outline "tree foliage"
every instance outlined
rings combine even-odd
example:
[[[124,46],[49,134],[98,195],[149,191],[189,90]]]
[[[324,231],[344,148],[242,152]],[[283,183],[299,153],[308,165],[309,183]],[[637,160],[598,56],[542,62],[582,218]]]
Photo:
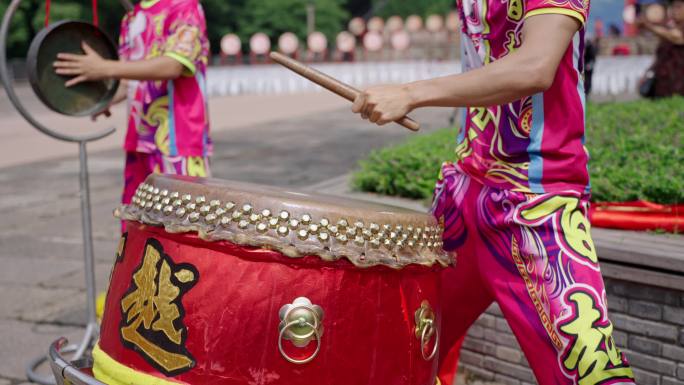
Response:
[[[330,39],[334,38],[335,34],[344,29],[350,14],[345,7],[350,6],[356,11],[368,8],[362,0],[201,0],[206,16],[208,33],[214,52],[218,52],[221,37],[228,33],[238,33],[245,43],[254,32],[266,32],[274,42],[282,32],[289,31],[296,33],[303,40],[306,36],[306,6],[309,1],[313,1],[316,7],[316,29],[321,31]],[[13,20],[8,41],[8,57],[25,57],[29,44],[37,32],[42,28],[44,21],[44,0],[23,0]],[[60,0],[51,2],[51,20],[78,19],[89,21],[92,17],[90,3],[82,0]],[[100,0],[99,5],[99,18],[101,27],[114,39],[118,35],[120,21],[125,11],[117,0]],[[0,0],[0,13],[4,15],[8,5],[9,0]]]
[[[345,28],[345,24],[349,17],[349,13],[344,9],[342,0],[246,0],[244,9],[238,22],[238,31],[242,41],[247,41],[251,35],[257,32],[265,32],[272,40],[277,39],[279,35],[285,32],[294,32],[302,41],[307,37],[307,3],[312,2],[315,7],[315,29],[325,34],[329,42],[334,40],[336,34]]]
[[[244,8],[245,0],[201,0],[205,13],[207,25],[207,31],[213,52],[218,52],[220,48],[220,39],[225,35],[229,33],[235,33],[238,28],[238,22],[242,16],[241,15]]]
[[[351,16],[366,16],[377,15],[385,17],[393,15],[407,16],[411,14],[427,15],[434,13],[445,13],[454,6],[454,0],[261,0],[201,0],[206,16],[208,33],[214,52],[218,52],[221,37],[228,33],[237,33],[246,44],[251,35],[257,32],[265,32],[275,44],[279,35],[287,31],[293,32],[302,40],[306,38],[307,29],[306,18],[306,7],[309,2],[313,2],[316,9],[316,29],[324,33],[331,43],[339,31],[344,30],[347,22]],[[30,42],[44,24],[44,0],[23,0],[13,20],[8,41],[8,57],[25,57]],[[51,2],[51,20],[76,19],[89,21],[92,17],[90,2],[79,0],[59,0]],[[118,34],[120,21],[124,11],[118,0],[99,0],[99,17],[101,27],[114,39]],[[4,14],[10,0],[0,0],[0,13]]]
[[[8,57],[24,57],[33,38],[44,26],[45,20],[45,2],[40,0],[23,0],[13,18],[8,37]],[[65,0],[51,2],[50,10],[50,21],[69,20],[92,20],[92,11],[89,5],[85,6],[83,1]],[[124,9],[119,5],[118,1],[99,2],[98,13],[101,27],[114,39],[118,34],[119,22],[124,13]],[[0,13],[4,15],[9,2],[2,1],[0,5]]]
[[[454,0],[426,0],[418,1],[414,0],[410,1],[402,0],[373,0],[373,10],[376,15],[387,18],[386,17],[397,15],[404,17],[415,14],[419,15],[424,17],[431,14],[445,14],[450,10],[454,8],[456,3]]]

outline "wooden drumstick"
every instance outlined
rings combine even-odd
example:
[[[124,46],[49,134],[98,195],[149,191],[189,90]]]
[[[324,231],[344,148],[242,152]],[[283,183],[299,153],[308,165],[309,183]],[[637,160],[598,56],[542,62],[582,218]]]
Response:
[[[315,69],[287,56],[277,52],[270,52],[270,58],[275,62],[280,64],[307,79],[332,92],[348,100],[353,102],[361,92],[357,89]],[[418,131],[421,125],[406,115],[405,116],[395,122],[413,131]]]

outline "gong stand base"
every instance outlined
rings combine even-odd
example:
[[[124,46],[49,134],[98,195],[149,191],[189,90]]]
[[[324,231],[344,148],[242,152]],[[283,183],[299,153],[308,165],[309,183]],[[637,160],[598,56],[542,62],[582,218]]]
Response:
[[[95,306],[96,296],[95,287],[94,258],[92,232],[92,221],[89,180],[86,145],[89,140],[79,140],[79,158],[80,170],[79,177],[80,187],[79,191],[81,207],[82,232],[83,236],[86,297],[86,311],[87,321],[84,336],[80,343],[68,346],[61,351],[68,353],[73,352],[72,360],[79,360],[93,346],[99,335],[99,325],[97,321]],[[29,380],[42,385],[53,385],[57,382],[53,376],[43,376],[37,373],[37,370],[49,357],[45,354],[31,360],[26,367],[26,373]]]

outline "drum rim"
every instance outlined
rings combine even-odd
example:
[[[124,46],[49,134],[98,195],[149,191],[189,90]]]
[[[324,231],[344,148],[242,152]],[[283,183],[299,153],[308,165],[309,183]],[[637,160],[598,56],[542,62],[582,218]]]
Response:
[[[102,37],[104,42],[113,58],[118,58],[118,53],[115,45],[106,33],[101,29],[93,24],[77,20],[61,20],[47,26],[39,31],[30,44],[26,61],[28,78],[32,89],[39,99],[51,110],[60,114],[77,117],[88,116],[105,108],[113,98],[119,86],[120,81],[117,79],[112,79],[112,85],[99,101],[91,107],[87,109],[75,112],[70,112],[59,109],[50,99],[46,97],[40,85],[37,66],[39,54],[46,37],[51,33],[56,30],[70,24],[76,24],[90,29],[99,31]]]
[[[162,227],[169,233],[195,233],[206,242],[226,241],[239,245],[273,249],[288,257],[317,256],[329,262],[345,258],[358,267],[364,268],[381,265],[399,269],[411,265],[432,266],[436,264],[446,266],[453,263],[452,255],[442,249],[442,225],[430,214],[398,208],[398,212],[386,211],[393,207],[360,201],[358,209],[350,205],[356,200],[346,198],[343,205],[335,205],[336,197],[321,194],[307,195],[297,201],[289,201],[282,196],[264,194],[248,202],[243,199],[254,195],[255,191],[232,188],[225,182],[226,190],[212,189],[201,183],[206,179],[174,176],[151,175],[138,187],[130,205],[124,205],[118,213],[121,219]],[[307,196],[319,200],[311,202],[310,208],[306,203]],[[236,184],[256,188],[261,186],[236,182]],[[273,187],[263,186],[265,191],[274,191]],[[373,213],[369,207],[379,207]],[[323,198],[333,198],[327,203]]]

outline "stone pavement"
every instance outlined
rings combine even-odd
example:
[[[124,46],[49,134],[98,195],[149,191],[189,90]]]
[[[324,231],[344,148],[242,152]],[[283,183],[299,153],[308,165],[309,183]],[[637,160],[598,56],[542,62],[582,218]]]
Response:
[[[295,120],[300,117],[332,110],[344,108],[349,103],[329,92],[312,92],[286,96],[280,95],[261,96],[255,95],[215,98],[210,98],[209,107],[212,123],[212,130],[216,133],[242,127],[281,120]],[[14,109],[4,94],[4,90],[0,90],[0,118],[2,128],[0,135],[0,167],[23,164],[65,156],[73,155],[75,151],[73,144],[56,141],[31,128]],[[121,128],[125,126],[124,105],[119,105],[112,109],[113,115],[111,119],[100,119],[95,123],[91,123],[88,119],[67,117],[52,112],[42,105],[28,85],[20,83],[15,86],[16,92],[22,103],[38,121],[59,132],[72,134],[97,131],[113,126]],[[119,129],[116,133],[89,146],[94,150],[116,149],[120,147],[125,133],[124,129]]]
[[[85,298],[82,269],[81,229],[78,194],[78,165],[75,145],[70,156],[54,158],[62,153],[49,153],[46,160],[1,168],[0,175],[0,295],[0,385],[25,383],[24,366],[28,360],[46,351],[50,343],[59,336],[65,336],[74,341],[79,341],[84,318]],[[282,186],[305,188],[345,174],[372,149],[401,140],[411,133],[396,125],[377,128],[352,116],[346,107],[337,106],[334,110],[314,113],[315,99],[325,98],[323,93],[305,106],[283,99],[278,104],[272,99],[252,99],[253,106],[246,116],[238,110],[233,114],[226,113],[233,99],[212,100],[212,107],[218,114],[212,114],[216,149],[212,166],[215,177]],[[118,237],[119,223],[111,215],[119,200],[123,160],[121,150],[113,149],[90,153],[90,163],[94,235],[98,289],[104,291]],[[413,116],[424,125],[424,133],[446,125],[451,110],[421,110]],[[263,100],[284,111],[280,119],[259,122],[259,102]],[[311,114],[295,116],[290,110],[300,107]],[[0,151],[0,164],[16,164],[5,159],[6,153]],[[11,116],[11,110],[3,110],[3,117]],[[5,136],[3,147],[14,138]]]

